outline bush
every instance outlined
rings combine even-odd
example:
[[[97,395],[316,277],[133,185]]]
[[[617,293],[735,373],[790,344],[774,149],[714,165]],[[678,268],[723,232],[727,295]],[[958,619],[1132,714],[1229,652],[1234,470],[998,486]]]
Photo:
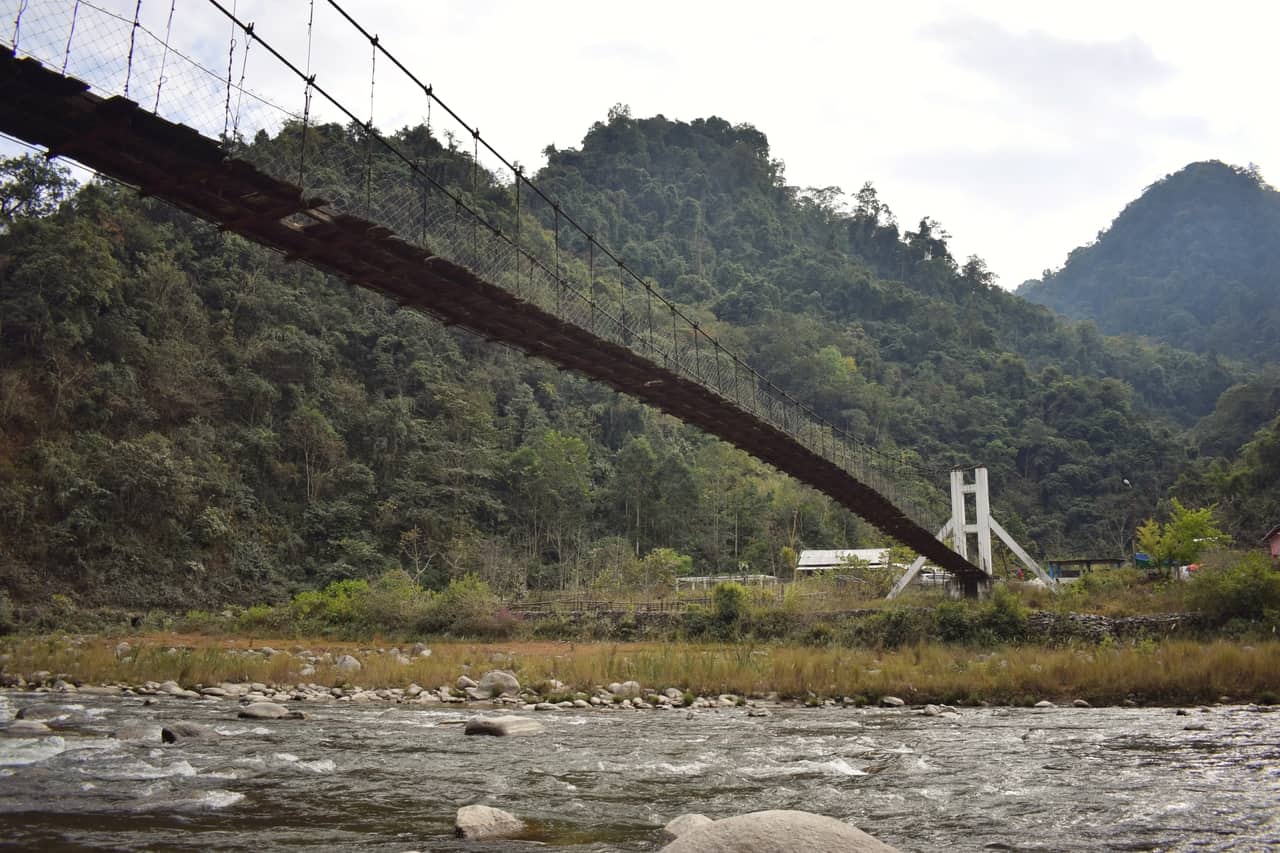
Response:
[[[516,634],[522,623],[520,617],[504,608],[480,614],[473,614],[457,619],[450,627],[450,632],[456,635],[485,640],[502,640],[509,639]]]
[[[1000,585],[995,587],[980,619],[980,627],[987,631],[997,640],[1009,642],[1022,639],[1026,633],[1027,611],[1018,596],[1008,586]]]
[[[743,630],[756,639],[764,641],[784,639],[791,635],[797,624],[797,620],[795,616],[785,610],[774,607],[755,609],[744,623]]]
[[[487,582],[472,574],[467,574],[461,577],[453,579],[445,589],[430,597],[430,601],[417,623],[417,630],[426,633],[450,633],[473,636],[496,630],[503,630],[502,625],[511,620],[492,620],[501,605],[498,598]]]
[[[705,637],[712,633],[714,622],[712,612],[707,608],[695,605],[688,608],[682,615],[683,633],[687,639],[697,639]]]
[[[712,590],[712,609],[713,619],[719,632],[723,636],[736,635],[747,610],[748,590],[740,584],[732,582],[718,583]]]
[[[16,627],[15,613],[9,593],[0,589],[0,634],[5,634],[13,632]]]
[[[970,608],[956,601],[947,601],[938,605],[934,611],[934,620],[936,633],[942,641],[950,643],[960,643],[972,641],[976,633],[976,629]]]
[[[431,607],[431,593],[420,586],[403,569],[393,569],[382,574],[371,584],[367,584],[361,594],[352,599],[352,607],[359,614],[361,622],[375,629],[399,633],[407,631],[419,624]]]
[[[836,630],[831,624],[824,622],[819,622],[810,627],[801,639],[804,645],[815,647],[825,647],[833,645],[836,639]]]
[[[310,623],[318,627],[353,627],[364,622],[369,583],[361,579],[348,579],[332,582],[319,591],[305,591],[294,596],[288,606],[288,614],[295,623]]]
[[[1263,553],[1245,555],[1233,563],[1223,566],[1204,565],[1188,583],[1188,598],[1191,608],[1213,626],[1222,626],[1234,620],[1280,622],[1280,572],[1272,568],[1269,558]]]
[[[266,604],[256,604],[243,611],[237,620],[237,627],[240,631],[252,634],[258,632],[279,630],[287,620],[287,615],[284,611]]]

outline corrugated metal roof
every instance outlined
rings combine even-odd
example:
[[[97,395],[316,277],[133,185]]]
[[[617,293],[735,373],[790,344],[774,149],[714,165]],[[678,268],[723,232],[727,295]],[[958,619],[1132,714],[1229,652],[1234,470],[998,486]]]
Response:
[[[888,563],[890,548],[872,548],[866,549],[805,550],[800,553],[797,570],[812,570],[826,568],[838,567],[847,559],[851,558],[875,565],[884,565]]]

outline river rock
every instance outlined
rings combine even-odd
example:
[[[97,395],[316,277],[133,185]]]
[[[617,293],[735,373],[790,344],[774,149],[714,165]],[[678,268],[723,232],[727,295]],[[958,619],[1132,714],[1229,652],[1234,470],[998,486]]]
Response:
[[[238,716],[245,719],[305,719],[305,715],[299,711],[292,711],[276,702],[255,702],[245,706],[240,709]]]
[[[523,831],[525,826],[522,820],[503,810],[481,805],[469,805],[458,809],[455,820],[455,831],[458,837],[469,840],[481,840],[510,837]]]
[[[685,813],[671,820],[663,828],[663,833],[666,840],[673,840],[703,826],[711,824],[712,820],[701,813]]]
[[[45,722],[55,721],[65,721],[71,718],[71,713],[65,706],[49,703],[35,703],[19,708],[15,714],[15,719],[22,720]]]
[[[1042,700],[1038,702],[1032,707],[1039,709],[1051,709],[1057,707],[1056,704],[1051,701],[1047,700]]]
[[[521,736],[539,734],[545,731],[545,727],[537,721],[524,717],[513,715],[487,717],[474,717],[468,720],[464,729],[465,735]]]
[[[1076,699],[1072,702],[1072,706],[1076,708],[1092,708],[1091,704],[1086,700],[1082,699]]]
[[[455,685],[458,690],[464,690],[467,688],[473,688],[478,687],[478,683],[476,681],[465,675],[460,675],[455,684]]]
[[[97,685],[84,685],[79,688],[80,694],[93,695],[98,695],[117,696],[121,694],[121,688],[115,686]]]
[[[127,723],[113,732],[113,736],[118,740],[125,741],[139,741],[153,743],[163,742],[163,730],[158,724],[142,722],[140,723]]]
[[[663,848],[668,853],[814,853],[818,851],[840,851],[844,853],[896,853],[896,849],[855,828],[836,819],[795,810],[771,810],[746,814],[716,821],[691,829]]]
[[[350,673],[359,672],[362,668],[362,663],[350,654],[345,654],[338,657],[335,662],[335,668],[344,673]]]
[[[128,642],[123,641],[116,645],[114,652],[117,659],[121,659],[126,657],[131,653],[132,648]]]
[[[23,736],[42,735],[49,734],[53,731],[42,721],[30,719],[14,719],[3,731],[8,734]]]
[[[486,697],[505,696],[514,696],[520,693],[520,685],[513,673],[503,670],[493,670],[485,673],[475,686],[478,691]]]
[[[885,696],[881,698],[880,703],[883,707],[902,707],[906,704],[904,700],[895,696]]]
[[[201,724],[186,722],[174,722],[161,727],[160,738],[163,743],[175,743],[183,740],[196,739],[210,736],[215,732],[209,727]]]

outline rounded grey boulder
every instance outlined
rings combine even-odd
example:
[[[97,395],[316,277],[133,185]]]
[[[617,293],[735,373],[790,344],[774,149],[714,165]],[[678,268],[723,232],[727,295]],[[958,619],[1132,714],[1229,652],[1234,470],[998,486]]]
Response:
[[[520,693],[520,684],[512,672],[501,670],[493,670],[484,674],[476,686],[479,692],[487,697],[504,696],[514,696]]]
[[[693,829],[683,834],[662,849],[666,853],[793,853],[814,853],[818,851],[840,851],[844,853],[896,853],[896,849],[851,826],[833,818],[792,810],[771,810],[747,814],[716,821]]]
[[[509,837],[518,834],[524,830],[525,826],[523,821],[511,814],[502,810],[482,805],[469,805],[458,809],[455,820],[455,831],[458,837],[469,840],[480,840]]]
[[[306,719],[305,713],[298,711],[293,711],[275,702],[253,702],[241,708],[238,715],[240,718],[251,719]]]
[[[519,736],[540,734],[545,731],[545,727],[540,723],[528,718],[512,715],[489,717],[474,717],[468,720],[464,729],[465,735]]]
[[[667,823],[663,829],[664,836],[669,840],[675,839],[703,826],[711,824],[712,820],[704,815],[697,813],[687,813],[678,816]]]
[[[50,727],[43,722],[38,720],[28,719],[14,719],[3,731],[9,734],[16,735],[40,735],[53,733]]]
[[[208,737],[214,733],[210,727],[201,724],[188,722],[174,722],[166,725],[161,729],[160,736],[163,743],[174,743],[184,740]]]

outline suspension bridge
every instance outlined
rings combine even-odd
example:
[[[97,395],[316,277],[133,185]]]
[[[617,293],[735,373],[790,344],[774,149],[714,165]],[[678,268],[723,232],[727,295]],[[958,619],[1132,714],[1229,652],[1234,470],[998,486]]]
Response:
[[[956,511],[937,481],[948,476],[860,442],[775,385],[675,305],[498,150],[334,0],[299,0],[271,5],[273,34],[217,0],[0,0],[0,20],[8,24],[0,54],[0,131],[179,207],[224,229],[380,294],[402,305],[601,382],[714,435],[827,495],[917,553],[949,571],[972,593],[989,578],[989,554],[984,570],[938,537]],[[326,14],[369,59],[368,88],[358,96],[349,93],[353,50],[329,56],[327,67],[312,48],[318,14]],[[447,163],[441,148],[377,130],[378,105],[417,100],[432,138],[450,140]],[[357,144],[336,144],[327,130],[338,125]]]

